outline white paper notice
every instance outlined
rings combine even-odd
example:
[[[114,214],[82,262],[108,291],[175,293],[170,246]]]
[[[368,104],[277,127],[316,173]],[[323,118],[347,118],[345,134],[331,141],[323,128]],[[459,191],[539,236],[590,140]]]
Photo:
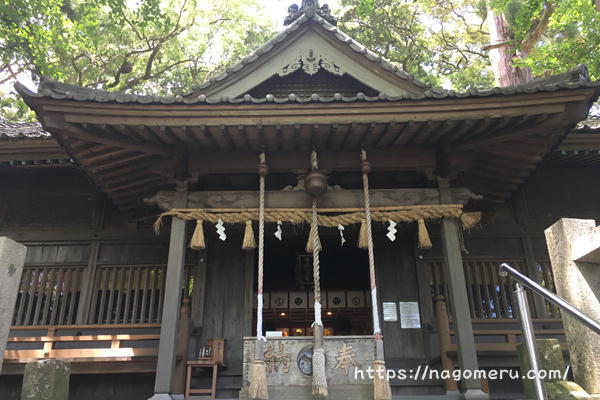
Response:
[[[394,302],[384,302],[382,303],[383,313],[383,320],[386,322],[393,322],[398,321],[396,303]]]
[[[416,329],[421,328],[419,311],[418,302],[400,302],[399,305],[401,328],[404,329]]]

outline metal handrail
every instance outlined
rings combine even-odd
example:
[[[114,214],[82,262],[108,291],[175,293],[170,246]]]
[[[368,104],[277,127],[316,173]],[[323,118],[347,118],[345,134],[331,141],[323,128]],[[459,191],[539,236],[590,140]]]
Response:
[[[499,268],[499,275],[504,277],[510,274],[516,281],[514,293],[519,306],[519,312],[525,346],[529,357],[531,368],[534,372],[533,382],[537,400],[547,400],[547,396],[543,380],[540,375],[540,360],[536,345],[535,335],[527,297],[523,286],[529,287],[531,290],[568,313],[598,334],[600,334],[600,324],[570,304],[566,300],[546,289],[533,280],[512,267],[506,263],[502,263]]]
[[[502,263],[500,266],[500,276],[506,276],[507,273],[511,275],[514,279],[523,285],[529,287],[531,290],[570,314],[575,318],[598,334],[600,334],[600,323],[589,317],[581,311],[573,306],[565,300],[542,286],[506,263]]]

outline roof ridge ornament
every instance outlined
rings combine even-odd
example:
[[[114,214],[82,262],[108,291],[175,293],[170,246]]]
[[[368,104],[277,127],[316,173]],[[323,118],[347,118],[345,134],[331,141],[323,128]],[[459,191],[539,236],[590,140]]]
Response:
[[[320,8],[318,0],[302,0],[300,8],[297,4],[293,4],[288,7],[288,14],[284,20],[284,25],[286,26],[292,23],[305,13],[310,16],[313,12],[328,22],[333,25],[337,25],[337,19],[331,14],[331,10],[328,4],[324,4]]]

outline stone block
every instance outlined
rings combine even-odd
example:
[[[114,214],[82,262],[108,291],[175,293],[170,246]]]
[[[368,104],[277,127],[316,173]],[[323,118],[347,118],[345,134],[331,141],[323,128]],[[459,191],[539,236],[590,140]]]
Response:
[[[26,247],[6,237],[0,237],[0,374],[7,340],[14,313],[14,309],[18,293],[24,263],[26,254]]]
[[[549,382],[545,384],[548,400],[589,400],[594,399],[588,393],[575,383],[570,381],[560,380]]]
[[[324,338],[323,347],[325,351],[327,383],[330,389],[330,400],[366,400],[372,397],[372,381],[368,376],[368,372],[358,373],[372,367],[375,355],[375,345],[372,336],[329,336]],[[283,337],[281,338],[269,338],[264,347],[264,355],[267,366],[267,376],[270,398],[300,399],[311,398],[312,372],[312,353],[313,337]],[[240,398],[244,398],[249,381],[249,375],[250,365],[254,359],[255,338],[244,338],[244,350],[243,387]]]
[[[540,360],[540,366],[542,370],[551,371],[559,371],[564,372],[566,367],[559,340],[557,339],[536,339],[536,345]],[[517,351],[521,373],[524,374],[531,369],[529,357],[525,347],[522,343],[517,346]],[[523,382],[524,391],[528,398],[535,398],[535,393],[533,383],[531,380],[524,379]],[[560,379],[553,376],[553,377],[545,380],[546,387],[548,388],[548,383],[552,381],[557,381]]]
[[[52,359],[29,362],[25,367],[21,395],[21,400],[68,400],[69,396],[70,364],[63,361]]]
[[[595,246],[598,239],[598,231],[595,220],[585,220],[562,218],[545,231],[557,293],[561,297],[593,319],[600,320],[600,265],[596,263],[582,262],[575,261]],[[600,344],[599,335],[586,327],[565,312],[562,315],[575,381],[589,393],[600,394]]]

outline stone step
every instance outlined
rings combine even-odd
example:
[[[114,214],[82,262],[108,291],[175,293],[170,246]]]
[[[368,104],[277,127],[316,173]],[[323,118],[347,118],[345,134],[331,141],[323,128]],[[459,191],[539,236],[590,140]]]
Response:
[[[332,385],[329,389],[329,393],[328,400],[372,400],[373,396],[372,387],[368,385]],[[269,386],[269,398],[280,400],[312,400],[311,387],[307,386],[287,386],[283,387]],[[392,400],[460,400],[459,394],[447,394],[445,395],[394,395]],[[239,400],[248,400],[242,390]]]

